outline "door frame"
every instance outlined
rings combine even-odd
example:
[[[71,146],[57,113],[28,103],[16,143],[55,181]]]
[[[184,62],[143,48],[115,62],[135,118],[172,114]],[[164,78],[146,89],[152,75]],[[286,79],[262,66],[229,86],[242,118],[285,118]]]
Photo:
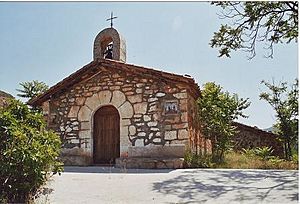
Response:
[[[119,111],[114,105],[110,104],[104,104],[106,105],[102,105],[98,107],[92,112],[91,117],[91,132],[90,130],[91,134],[91,150],[92,164],[97,164],[94,161],[94,153],[95,155],[94,148],[94,126],[95,122],[94,120],[95,114],[99,109],[104,107],[106,106],[110,106],[114,107],[117,111],[119,116],[119,142],[120,140],[119,145],[119,156],[120,158],[121,150],[121,121],[122,119]]]

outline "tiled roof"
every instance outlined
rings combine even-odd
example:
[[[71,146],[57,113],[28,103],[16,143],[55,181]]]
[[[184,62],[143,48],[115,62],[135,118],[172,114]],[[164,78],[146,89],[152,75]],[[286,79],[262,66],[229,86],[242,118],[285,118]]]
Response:
[[[265,131],[256,127],[249,126],[241,123],[235,122],[232,124],[238,128],[244,129],[258,134],[263,134],[271,136],[279,136],[271,132]]]
[[[101,67],[106,67],[118,70],[122,70],[143,76],[163,79],[167,81],[181,83],[189,85],[191,91],[194,97],[200,97],[200,89],[198,85],[192,77],[181,75],[158,70],[153,68],[144,67],[112,60],[106,59],[102,59],[97,61],[93,61],[59,82],[44,93],[30,100],[28,103],[32,105],[39,105],[50,98],[54,94],[65,88],[73,85],[74,84],[86,79],[85,76],[93,76],[99,72]]]

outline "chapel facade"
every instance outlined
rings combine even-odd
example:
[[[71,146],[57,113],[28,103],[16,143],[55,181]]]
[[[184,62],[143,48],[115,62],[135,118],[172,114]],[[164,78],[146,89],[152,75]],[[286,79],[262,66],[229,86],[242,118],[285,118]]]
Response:
[[[61,158],[64,163],[68,165],[117,164],[117,166],[124,165],[128,168],[149,168],[181,168],[184,154],[189,149],[196,151],[210,151],[210,141],[201,137],[199,125],[196,121],[196,101],[200,94],[200,88],[191,76],[180,75],[126,63],[126,42],[115,28],[106,28],[99,33],[95,39],[93,53],[94,60],[52,87],[45,93],[28,102],[32,105],[42,107],[48,127],[60,135],[63,144]]]

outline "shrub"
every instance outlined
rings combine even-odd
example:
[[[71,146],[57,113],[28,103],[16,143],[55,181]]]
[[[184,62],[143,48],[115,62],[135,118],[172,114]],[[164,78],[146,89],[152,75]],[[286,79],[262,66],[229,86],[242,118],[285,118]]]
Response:
[[[242,152],[245,156],[250,157],[256,156],[255,155],[255,153],[254,149],[248,149],[242,148]]]
[[[209,168],[213,165],[211,161],[212,160],[212,156],[210,155],[199,155],[194,153],[190,151],[187,151],[185,154],[184,159],[186,169],[187,168]]]
[[[255,155],[256,155],[264,160],[268,160],[271,155],[273,151],[274,150],[270,147],[258,147],[254,149],[254,151]]]
[[[0,203],[11,202],[27,202],[32,199],[34,195],[38,194],[38,189],[45,183],[48,177],[62,170],[62,165],[57,159],[60,151],[61,143],[59,136],[58,136],[51,131],[46,130],[42,115],[40,112],[31,109],[21,102],[16,100],[11,100],[8,106],[0,109],[0,192]]]

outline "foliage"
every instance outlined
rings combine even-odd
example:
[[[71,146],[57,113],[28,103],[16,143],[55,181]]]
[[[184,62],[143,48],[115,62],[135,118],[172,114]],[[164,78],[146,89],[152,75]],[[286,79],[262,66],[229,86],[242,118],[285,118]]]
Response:
[[[0,194],[0,202],[24,202],[29,200],[37,193],[39,188],[43,185],[49,176],[62,170],[61,164],[57,158],[59,155],[61,144],[60,138],[51,131],[46,130],[42,114],[34,110],[28,108],[26,105],[19,101],[11,99],[7,107],[0,109]]]
[[[25,98],[27,98],[31,99],[43,93],[49,89],[48,85],[47,85],[43,82],[41,82],[37,80],[34,80],[30,82],[22,82],[18,84],[23,88],[21,89],[15,89],[21,93],[19,94],[17,94],[17,96]]]
[[[190,151],[187,151],[184,156],[185,167],[190,168],[208,168],[212,167],[211,156],[212,155],[201,155],[195,154]]]
[[[259,42],[264,42],[266,50],[270,50],[266,57],[273,57],[273,45],[275,44],[284,42],[289,43],[294,40],[297,42],[298,34],[298,1],[281,2],[271,1],[234,2],[226,1],[221,2],[213,2],[212,4],[221,7],[223,12],[219,15],[224,19],[228,19],[232,22],[231,25],[222,24],[218,32],[215,32],[213,37],[210,43],[211,47],[219,48],[220,57],[224,56],[229,57],[231,52],[241,49],[250,53],[249,60],[256,56],[256,44]]]
[[[256,156],[255,155],[255,153],[254,149],[248,149],[242,148],[242,154],[243,154],[248,157]]]
[[[269,92],[264,92],[260,94],[260,99],[266,100],[274,109],[276,113],[277,123],[275,125],[281,140],[284,144],[285,158],[290,160],[292,156],[292,147],[298,151],[298,91],[298,79],[296,79],[294,84],[291,86],[291,90],[288,90],[287,82],[282,82],[275,86],[274,80],[272,84],[265,81],[260,82],[263,84],[269,89]]]
[[[273,153],[273,149],[270,147],[258,147],[254,149],[254,151],[255,155],[256,155],[264,160],[265,160],[269,159],[272,153]]]
[[[256,155],[258,147],[253,149],[244,149],[242,153],[231,151],[226,152],[224,160],[221,162],[216,163],[212,161],[212,155],[198,155],[190,151],[186,152],[185,157],[185,168],[219,168],[242,169],[298,169],[298,161],[287,161],[279,158],[275,156],[268,156],[263,159],[265,157],[262,155]]]
[[[254,154],[250,155],[248,155],[244,153],[240,153],[231,151],[226,153],[224,162],[215,164],[214,168],[221,168],[242,169],[294,169],[294,170],[298,169],[298,162],[292,161],[287,161],[274,156],[269,157],[265,160],[258,156]]]
[[[205,137],[209,138],[212,142],[212,148],[213,160],[217,162],[221,162],[223,160],[224,154],[228,149],[229,151],[231,141],[230,138],[236,133],[235,128],[232,124],[233,120],[238,118],[238,116],[247,117],[241,112],[247,108],[250,104],[247,99],[239,99],[236,94],[231,95],[227,92],[222,91],[222,87],[211,82],[205,84],[203,89],[201,92],[201,97],[197,100],[198,108],[198,114],[199,124],[201,125],[201,129]]]

